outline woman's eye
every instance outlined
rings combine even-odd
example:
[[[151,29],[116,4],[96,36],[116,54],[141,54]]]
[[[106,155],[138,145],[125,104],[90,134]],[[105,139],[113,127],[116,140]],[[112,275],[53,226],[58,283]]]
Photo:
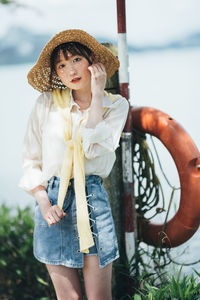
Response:
[[[78,62],[82,59],[80,57],[76,57],[75,59],[74,57],[74,62]]]
[[[61,69],[65,67],[64,63],[63,65],[62,63],[61,66],[60,64],[58,68]]]

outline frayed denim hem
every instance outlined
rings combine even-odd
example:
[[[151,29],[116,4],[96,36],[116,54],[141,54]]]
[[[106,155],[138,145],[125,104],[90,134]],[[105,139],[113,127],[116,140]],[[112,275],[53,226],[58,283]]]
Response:
[[[54,265],[61,265],[71,268],[83,268],[84,266],[84,264],[72,264],[66,263],[60,260],[51,261],[44,258],[42,258],[38,257],[34,252],[34,257],[40,262],[45,264]],[[99,264],[99,268],[102,269],[120,257],[118,253],[114,258],[111,258],[107,260],[102,264]],[[98,256],[98,254],[88,254],[85,256],[89,256],[94,255]]]

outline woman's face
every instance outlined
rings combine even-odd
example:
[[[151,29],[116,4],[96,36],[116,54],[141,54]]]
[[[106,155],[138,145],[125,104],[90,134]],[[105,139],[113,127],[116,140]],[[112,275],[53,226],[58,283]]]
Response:
[[[88,60],[84,57],[79,55],[72,55],[71,53],[67,53],[68,55],[68,59],[65,58],[62,51],[60,51],[59,55],[59,59],[56,63],[55,68],[57,74],[64,85],[71,89],[76,90],[80,90],[91,89],[91,74],[89,70],[88,71],[89,64]]]

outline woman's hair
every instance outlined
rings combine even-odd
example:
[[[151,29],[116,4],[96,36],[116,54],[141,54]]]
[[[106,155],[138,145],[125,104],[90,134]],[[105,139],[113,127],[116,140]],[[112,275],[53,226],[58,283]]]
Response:
[[[91,58],[92,52],[89,48],[82,44],[78,42],[67,42],[69,43],[64,43],[57,46],[53,51],[51,55],[50,62],[51,60],[51,75],[54,71],[55,73],[55,67],[58,60],[59,60],[60,52],[62,52],[66,60],[68,59],[68,53],[72,54],[73,56],[75,55],[79,55],[85,57],[88,61],[91,66],[92,63]]]

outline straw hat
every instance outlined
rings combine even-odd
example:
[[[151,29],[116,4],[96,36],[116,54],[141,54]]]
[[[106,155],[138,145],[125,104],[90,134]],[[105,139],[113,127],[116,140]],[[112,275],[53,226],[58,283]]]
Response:
[[[30,85],[37,90],[41,92],[52,91],[52,89],[59,88],[63,89],[66,88],[62,83],[57,75],[53,71],[51,83],[50,80],[51,69],[50,60],[51,54],[55,47],[63,43],[72,42],[78,42],[86,46],[94,53],[95,57],[95,62],[101,62],[105,66],[107,74],[107,79],[109,79],[116,71],[119,67],[119,62],[117,58],[104,46],[100,44],[97,40],[84,31],[77,29],[63,31],[55,35],[46,45],[43,49],[36,63],[29,72],[27,77]]]

